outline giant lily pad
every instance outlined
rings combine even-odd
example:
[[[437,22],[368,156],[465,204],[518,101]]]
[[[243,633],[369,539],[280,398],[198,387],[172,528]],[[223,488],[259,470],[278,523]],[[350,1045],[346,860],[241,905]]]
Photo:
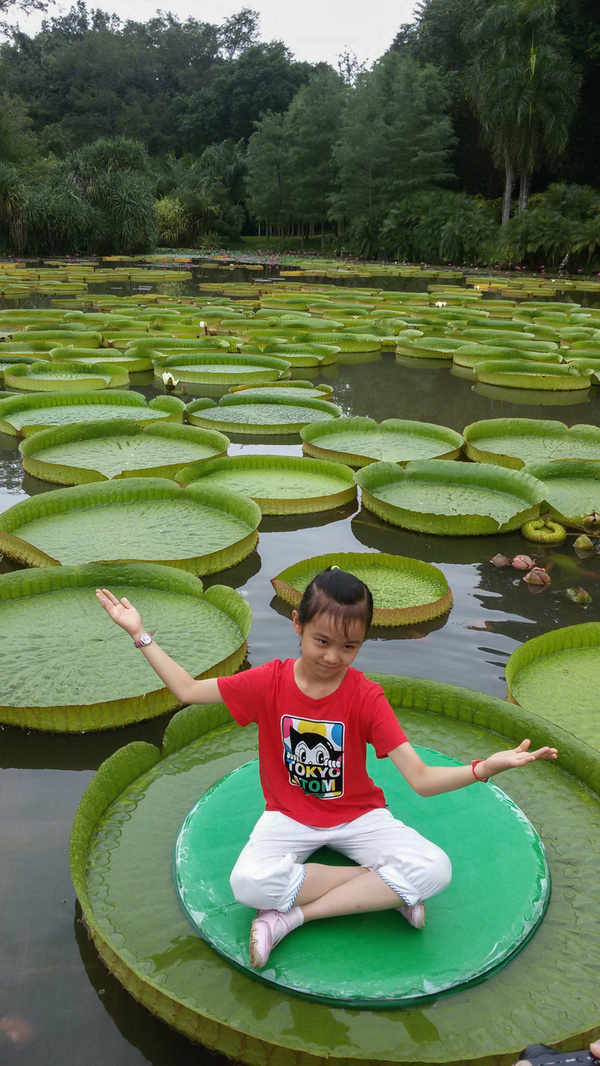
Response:
[[[545,489],[545,504],[547,504],[550,517],[564,524],[581,526],[585,517],[594,512],[600,513],[600,463],[596,461],[566,460],[527,464],[522,470],[541,481]]]
[[[511,654],[506,665],[506,676],[509,698],[524,708],[569,731],[592,746],[598,748],[598,680],[600,676],[600,622],[591,622],[578,625],[554,629],[524,643]]]
[[[401,355],[422,358],[445,359],[452,360],[455,350],[460,348],[464,342],[459,339],[447,337],[431,336],[421,338],[407,339],[401,334],[397,339],[396,352]]]
[[[178,706],[177,701],[161,683],[126,634],[104,615],[93,594],[96,587],[110,587],[119,598],[126,596],[140,610],[147,624],[156,627],[162,646],[195,677],[218,676],[235,671],[244,659],[251,617],[247,603],[235,590],[214,585],[204,593],[199,578],[166,565],[92,565],[18,571],[0,576],[0,625],[3,635],[3,684],[0,708],[1,721],[33,729],[75,732],[110,728],[157,716]]]
[[[368,417],[344,417],[332,423],[307,426],[301,432],[304,451],[313,456],[360,467],[379,460],[395,462],[403,464],[413,459],[424,459],[435,458],[454,459],[459,455],[463,444],[463,437],[451,429],[434,424],[400,419],[388,419],[380,423]]]
[[[435,618],[447,612],[452,604],[452,594],[444,575],[437,567],[419,560],[382,553],[335,553],[306,559],[281,571],[271,582],[280,597],[295,607],[299,604],[305,589],[314,576],[329,566],[335,565],[359,578],[367,584],[373,596],[373,625],[406,625]]]
[[[138,373],[152,369],[151,353],[126,353],[113,348],[87,349],[68,347],[61,347],[50,350],[50,360],[57,362],[69,361],[77,364],[82,363],[89,365],[101,364],[107,366],[121,368],[131,373]]]
[[[34,496],[16,504],[0,515],[0,549],[5,555],[29,566],[68,565],[97,561],[110,562],[146,561],[173,565],[201,575],[216,572],[239,562],[252,551],[258,540],[257,529],[261,519],[260,509],[253,501],[223,488],[198,484],[182,491],[171,481],[155,478],[130,478],[87,484]]]
[[[52,426],[70,425],[76,422],[100,421],[117,417],[131,419],[141,424],[163,420],[182,423],[185,406],[182,400],[172,396],[156,397],[148,402],[142,394],[132,391],[115,391],[108,392],[46,393],[33,395],[17,396],[13,393],[4,394],[11,399],[0,405],[0,432],[12,435],[29,436],[33,433]]]
[[[581,1048],[600,1024],[595,963],[600,946],[599,924],[590,919],[583,939],[579,925],[582,913],[596,914],[599,804],[589,792],[583,805],[580,777],[594,790],[600,781],[599,756],[558,726],[554,732],[563,767],[539,765],[523,774],[506,774],[506,788],[534,823],[542,825],[554,884],[549,909],[532,942],[503,969],[484,982],[403,1009],[380,1012],[341,1010],[289,995],[236,971],[191,930],[173,891],[171,868],[173,842],[190,808],[226,774],[255,757],[255,731],[237,727],[222,707],[188,708],[176,716],[165,731],[162,757],[155,747],[140,742],[121,749],[105,762],[85,793],[76,816],[71,843],[71,873],[89,931],[104,963],[145,1007],[191,1039],[248,1066],[264,1063],[275,1057],[280,1066],[295,1066],[300,1055],[311,1066],[348,1066],[348,1035],[362,1062],[463,1065],[473,1054],[473,1018],[485,1020],[477,1030],[477,1055],[480,1066],[515,1060],[519,1050],[540,1033],[551,1043],[568,1040]],[[535,747],[547,742],[547,723],[503,701],[467,690],[413,678],[376,676],[413,742],[441,750],[464,762],[467,752],[484,757],[499,747],[498,732],[513,746],[527,734]],[[449,797],[422,801],[425,823],[429,804],[446,804]],[[493,892],[493,873],[486,862],[487,892]],[[557,928],[561,939],[560,966],[555,965]],[[506,869],[506,855],[500,846],[495,860]],[[349,925],[351,919],[333,919],[331,925]],[[389,916],[368,917],[387,926]],[[451,852],[453,840],[439,842]]]
[[[221,486],[250,497],[258,504],[263,514],[304,514],[322,511],[341,506],[356,498],[356,487],[352,473],[347,467],[318,460],[281,455],[253,455],[228,456],[187,467],[176,474],[176,480],[182,484],[194,483]]]
[[[153,360],[155,375],[160,378],[165,371],[171,374],[176,381],[190,382],[204,384],[220,384],[227,385],[245,383],[257,384],[267,382],[276,381],[287,373],[291,364],[283,358],[272,358],[267,356],[215,354],[209,355],[174,355]]]
[[[85,390],[123,387],[129,383],[129,374],[124,368],[102,363],[90,364],[86,363],[38,361],[31,364],[21,364],[5,367],[4,372],[4,383],[12,388],[30,391],[42,391]]]
[[[208,399],[192,401],[186,408],[186,418],[194,425],[209,427],[232,433],[252,434],[297,433],[307,424],[332,420],[341,414],[341,408],[331,402],[311,399],[288,399],[284,396],[255,400],[252,395],[237,392],[223,396],[217,405]]]
[[[503,385],[515,388],[546,390],[576,390],[589,388],[591,384],[591,375],[573,364],[559,364],[548,362],[537,362],[523,359],[505,360],[485,360],[476,362],[473,369],[477,380],[489,384]]]
[[[518,469],[527,463],[564,459],[583,459],[592,460],[600,458],[600,428],[590,425],[581,424],[569,427],[559,421],[521,418],[479,420],[464,428],[465,452],[472,460]]]
[[[386,462],[375,463],[357,472],[354,477],[362,489],[362,500],[365,507],[392,524],[419,531],[448,535],[471,535],[510,531],[539,514],[539,504],[544,498],[543,486],[533,478],[521,472],[483,464],[449,463],[436,459],[410,462],[405,468]]]
[[[217,432],[188,426],[154,423],[143,427],[125,418],[109,421],[78,424],[43,430],[20,443],[23,467],[29,473],[41,479],[70,485],[115,478],[150,476],[171,477],[184,465],[225,454],[229,445],[228,438]]]
[[[264,396],[277,399],[282,396],[289,399],[298,399],[303,400],[308,398],[325,400],[330,401],[333,390],[332,386],[323,383],[313,384],[311,381],[296,380],[290,381],[278,381],[265,386],[255,385],[238,385],[231,387],[230,391],[234,393],[239,392],[245,392],[256,399]]]
[[[300,344],[291,342],[284,345],[266,344],[263,349],[265,355],[276,355],[280,358],[288,360],[293,367],[311,366],[323,366],[335,363],[340,349],[338,345],[311,343]]]

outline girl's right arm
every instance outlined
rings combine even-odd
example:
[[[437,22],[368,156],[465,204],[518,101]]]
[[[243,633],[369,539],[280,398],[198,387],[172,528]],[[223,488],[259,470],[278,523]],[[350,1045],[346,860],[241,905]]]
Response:
[[[219,690],[217,679],[196,680],[182,667],[167,655],[154,641],[139,648],[163,682],[182,704],[219,704],[224,702]],[[140,614],[125,597],[120,600],[108,589],[96,589],[96,597],[113,621],[126,631],[134,641],[138,640],[145,631]]]

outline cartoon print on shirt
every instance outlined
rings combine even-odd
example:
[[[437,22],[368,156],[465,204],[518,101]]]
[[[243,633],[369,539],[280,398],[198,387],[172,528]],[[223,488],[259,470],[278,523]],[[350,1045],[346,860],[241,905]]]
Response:
[[[284,763],[289,773],[290,784],[301,787],[305,793],[323,799],[334,799],[343,795],[343,749],[344,727],[343,723],[306,720],[285,715],[281,719]]]

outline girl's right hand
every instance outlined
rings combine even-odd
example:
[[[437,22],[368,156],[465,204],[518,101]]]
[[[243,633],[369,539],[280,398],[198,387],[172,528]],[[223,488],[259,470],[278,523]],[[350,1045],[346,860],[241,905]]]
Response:
[[[141,617],[139,613],[124,596],[120,601],[109,589],[96,589],[96,597],[114,622],[120,626],[134,639],[138,639],[144,631]]]

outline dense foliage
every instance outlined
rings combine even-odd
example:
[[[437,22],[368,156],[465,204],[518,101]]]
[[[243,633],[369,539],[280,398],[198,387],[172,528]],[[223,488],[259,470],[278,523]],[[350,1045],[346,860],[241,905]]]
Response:
[[[67,14],[45,19],[40,32],[30,37],[13,27],[0,50],[0,250],[6,254],[139,253],[158,247],[229,245],[250,234],[304,241],[316,234],[338,252],[423,261],[537,263],[595,263],[599,254],[600,184],[600,12],[595,0],[420,0],[413,24],[401,26],[388,51],[368,71],[346,52],[337,65],[298,63],[281,42],[261,42],[257,13],[245,8],[217,25],[162,13],[146,22],[124,21],[78,1]],[[43,0],[0,0],[0,16],[16,18],[19,7],[44,7]]]

